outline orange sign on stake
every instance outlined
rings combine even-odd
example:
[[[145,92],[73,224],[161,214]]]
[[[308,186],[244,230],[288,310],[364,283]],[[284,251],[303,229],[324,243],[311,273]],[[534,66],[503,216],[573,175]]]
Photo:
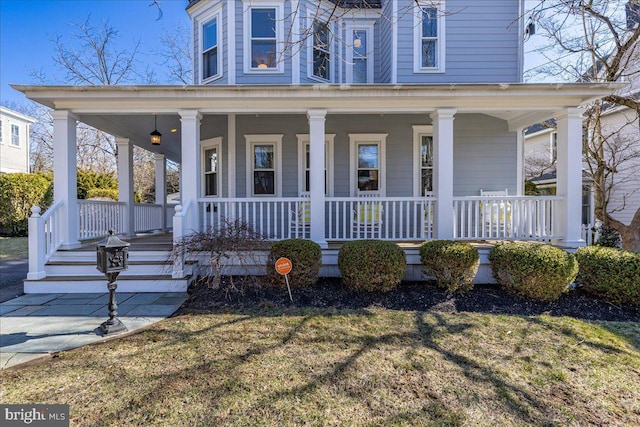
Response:
[[[291,301],[293,301],[290,287],[288,277],[288,273],[290,273],[292,269],[292,263],[290,259],[284,257],[280,257],[275,264],[275,269],[278,274],[285,276],[287,287]]]
[[[283,257],[281,257],[276,261],[275,266],[276,272],[281,275],[286,275],[290,273],[292,269],[292,263],[290,259]]]

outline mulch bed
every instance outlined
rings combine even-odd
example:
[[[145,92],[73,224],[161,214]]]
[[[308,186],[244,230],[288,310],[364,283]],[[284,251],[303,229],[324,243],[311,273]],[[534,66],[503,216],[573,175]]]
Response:
[[[258,277],[223,277],[219,286],[211,287],[203,281],[195,281],[190,290],[190,297],[182,307],[183,310],[210,311],[215,312],[232,309],[270,308],[312,308],[363,309],[370,307],[378,307],[396,310],[427,311],[453,313],[458,312],[474,312],[529,316],[544,314],[554,316],[568,316],[585,320],[616,321],[627,321],[640,322],[640,307],[615,305],[595,298],[578,289],[572,289],[555,302],[538,302],[509,294],[496,285],[477,285],[470,291],[461,295],[449,295],[444,291],[436,287],[434,282],[403,282],[393,291],[386,293],[359,293],[351,292],[342,285],[339,278],[321,278],[316,285],[309,288],[292,290],[293,302],[291,302],[286,288],[276,289],[262,285]]]

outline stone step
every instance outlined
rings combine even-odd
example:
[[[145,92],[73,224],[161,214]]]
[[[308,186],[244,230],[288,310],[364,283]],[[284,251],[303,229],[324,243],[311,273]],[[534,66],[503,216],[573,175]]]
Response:
[[[45,265],[45,271],[48,277],[55,276],[89,276],[104,277],[103,273],[99,272],[96,267],[96,260],[90,261],[58,261],[50,262]],[[127,270],[122,272],[120,276],[124,277],[142,275],[170,275],[174,266],[171,262],[145,261],[130,261]],[[188,272],[191,273],[192,264],[187,263]]]
[[[24,293],[83,293],[106,292],[107,281],[105,277],[83,276],[53,276],[38,280],[24,280]],[[117,280],[118,287],[117,292],[186,292],[189,285],[193,279],[193,275],[182,279],[174,279],[169,275],[139,275],[129,277],[123,276],[119,276]]]

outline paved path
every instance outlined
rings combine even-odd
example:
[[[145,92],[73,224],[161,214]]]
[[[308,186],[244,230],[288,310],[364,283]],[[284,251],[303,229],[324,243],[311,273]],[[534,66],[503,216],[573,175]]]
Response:
[[[14,298],[23,294],[23,281],[26,277],[28,272],[28,260],[22,259],[23,260],[6,261],[0,263],[0,303]]]
[[[89,293],[91,294],[28,294],[0,303],[0,370],[9,367],[58,352],[105,340],[96,328],[108,317],[108,294]],[[131,332],[155,323],[173,314],[187,298],[187,293],[117,293],[118,317]]]

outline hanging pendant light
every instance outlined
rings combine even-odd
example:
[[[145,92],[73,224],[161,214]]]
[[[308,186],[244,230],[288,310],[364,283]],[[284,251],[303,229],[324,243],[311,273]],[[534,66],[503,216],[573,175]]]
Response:
[[[160,145],[161,141],[161,133],[157,131],[157,115],[154,115],[154,131],[150,133],[150,139],[152,144],[155,145]]]

